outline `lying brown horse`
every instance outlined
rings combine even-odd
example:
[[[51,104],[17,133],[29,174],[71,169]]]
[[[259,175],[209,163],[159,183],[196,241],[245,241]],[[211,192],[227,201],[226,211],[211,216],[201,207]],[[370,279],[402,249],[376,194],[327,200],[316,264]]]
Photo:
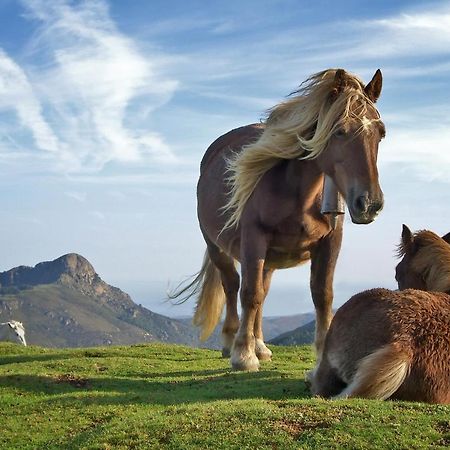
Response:
[[[312,392],[317,395],[336,398],[359,397],[382,399],[388,398],[450,404],[450,233],[441,238],[430,231],[421,231],[413,235],[407,227],[403,226],[402,240],[398,251],[403,258],[396,268],[396,278],[401,291],[375,289],[361,293],[353,297],[337,311],[326,338],[323,357],[311,381]]]
[[[262,328],[262,308],[274,270],[296,266],[311,260],[311,291],[317,318],[316,347],[320,359],[324,338],[332,317],[333,275],[341,244],[343,217],[338,218],[336,225],[321,210],[324,175],[330,177],[345,200],[354,223],[365,224],[372,222],[383,206],[383,196],[378,181],[377,160],[378,144],[386,131],[374,104],[381,93],[382,77],[379,69],[366,87],[358,77],[340,69],[331,69],[315,74],[304,82],[298,91],[284,102],[274,107],[264,123],[245,126],[231,131],[217,139],[208,149],[202,160],[197,192],[200,228],[208,246],[201,271],[189,285],[175,293],[172,297],[186,299],[199,292],[194,322],[202,328],[202,338],[206,339],[218,323],[226,302],[226,315],[222,333],[224,357],[230,355],[233,368],[241,370],[258,370],[260,359],[269,359],[272,353],[264,344]],[[236,298],[241,284],[242,317],[239,323]],[[241,265],[242,283],[235,267],[237,260]]]

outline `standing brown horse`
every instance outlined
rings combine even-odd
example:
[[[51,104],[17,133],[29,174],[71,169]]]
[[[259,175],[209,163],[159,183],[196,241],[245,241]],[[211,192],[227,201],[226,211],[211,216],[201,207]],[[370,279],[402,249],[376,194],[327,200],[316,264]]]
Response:
[[[171,297],[189,296],[199,293],[194,323],[202,328],[202,338],[206,339],[218,323],[226,302],[226,315],[222,333],[224,357],[231,355],[232,367],[239,370],[258,370],[260,359],[270,359],[271,352],[264,343],[262,329],[262,308],[274,270],[296,266],[311,260],[311,291],[317,317],[316,348],[320,359],[324,338],[332,317],[333,275],[341,243],[343,219],[339,218],[335,228],[329,218],[321,213],[322,191],[325,175],[330,177],[346,201],[353,223],[364,224],[372,222],[383,206],[383,197],[378,180],[377,161],[378,145],[385,132],[378,112],[374,105],[381,92],[382,76],[379,69],[366,87],[358,77],[340,69],[331,69],[313,75],[301,85],[299,90],[284,102],[272,108],[265,123],[249,125],[233,130],[217,139],[208,149],[202,160],[197,192],[200,227],[207,245],[207,249],[201,271],[191,283]],[[240,323],[237,310],[237,297],[240,285],[242,315]],[[240,261],[242,282],[235,267],[236,261]]]
[[[403,226],[402,240],[398,251],[403,258],[396,268],[396,278],[401,291],[375,289],[361,293],[353,297],[337,311],[326,338],[323,356],[312,380],[312,392],[317,395],[340,398],[359,397],[382,399],[390,398],[450,404],[450,233],[441,238],[430,231],[421,231],[413,235],[407,227]]]

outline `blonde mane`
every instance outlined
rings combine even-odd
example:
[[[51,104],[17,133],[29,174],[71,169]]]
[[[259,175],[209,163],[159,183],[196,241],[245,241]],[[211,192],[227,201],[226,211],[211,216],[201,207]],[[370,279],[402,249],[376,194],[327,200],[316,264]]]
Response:
[[[411,264],[412,269],[421,274],[424,278],[428,291],[446,292],[450,291],[450,245],[443,239],[434,233],[428,230],[422,230],[417,232],[413,236],[413,240],[416,251],[412,259]],[[400,243],[399,250],[399,255],[402,256],[407,253],[407,249]]]
[[[381,119],[368,120],[365,115],[369,107],[376,109],[370,99],[365,95],[363,82],[356,76],[340,69],[329,69],[312,75],[288,99],[269,110],[264,130],[258,140],[246,146],[226,162],[229,174],[227,180],[230,186],[230,199],[223,209],[231,213],[223,230],[238,225],[245,205],[263,175],[282,159],[313,159],[320,155],[325,149],[331,135],[340,127],[350,121],[359,121],[361,131],[373,122]],[[336,86],[335,75],[338,70],[343,74],[343,84]]]

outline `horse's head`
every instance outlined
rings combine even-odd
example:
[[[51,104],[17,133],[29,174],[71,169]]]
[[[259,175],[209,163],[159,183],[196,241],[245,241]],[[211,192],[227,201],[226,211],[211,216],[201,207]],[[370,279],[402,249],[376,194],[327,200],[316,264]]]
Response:
[[[334,86],[329,97],[329,113],[324,117],[324,121],[329,120],[328,116],[335,117],[331,129],[326,149],[317,158],[318,165],[326,174],[330,176],[345,199],[353,222],[359,224],[366,224],[373,221],[383,206],[383,194],[378,181],[377,159],[379,142],[384,137],[385,131],[378,112],[374,105],[380,95],[382,86],[382,73],[378,69],[369,84],[363,88],[358,81],[339,68],[334,75]]]
[[[447,291],[450,287],[450,232],[441,238],[431,231],[425,230],[413,234],[407,226],[403,225],[401,241],[398,247],[398,253],[402,258],[396,267],[395,272],[395,277],[400,290],[411,288],[412,289],[440,291]]]

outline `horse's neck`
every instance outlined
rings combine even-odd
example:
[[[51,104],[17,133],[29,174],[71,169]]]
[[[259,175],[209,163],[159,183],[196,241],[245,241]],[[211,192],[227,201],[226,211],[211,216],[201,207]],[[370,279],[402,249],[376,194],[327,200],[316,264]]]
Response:
[[[286,167],[285,178],[287,185],[289,186],[302,197],[302,203],[306,205],[314,203],[317,197],[322,194],[324,174],[320,169],[314,160],[299,160],[295,159],[289,161]]]

